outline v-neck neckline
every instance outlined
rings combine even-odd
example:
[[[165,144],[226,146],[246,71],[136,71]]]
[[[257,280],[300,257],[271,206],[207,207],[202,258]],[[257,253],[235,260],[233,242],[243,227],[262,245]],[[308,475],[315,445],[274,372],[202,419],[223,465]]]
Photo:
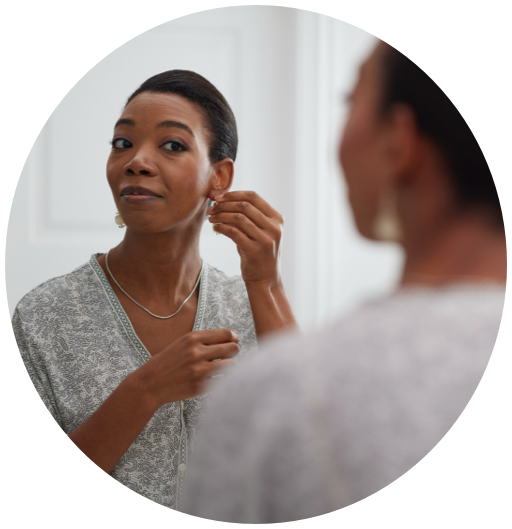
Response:
[[[107,298],[114,310],[130,341],[133,345],[144,362],[150,359],[151,355],[136,333],[131,322],[111,286],[96,258],[102,255],[101,253],[91,255],[89,263],[99,280],[102,286]],[[205,309],[208,274],[209,265],[204,262],[199,288],[198,302],[192,331],[201,330]]]

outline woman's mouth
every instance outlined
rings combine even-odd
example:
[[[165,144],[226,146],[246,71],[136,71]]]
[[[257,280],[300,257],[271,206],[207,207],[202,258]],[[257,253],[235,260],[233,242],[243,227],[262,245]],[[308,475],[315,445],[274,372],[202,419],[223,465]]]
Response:
[[[142,187],[136,186],[128,186],[121,191],[121,198],[128,203],[139,204],[150,202],[163,198],[161,196],[150,190]]]

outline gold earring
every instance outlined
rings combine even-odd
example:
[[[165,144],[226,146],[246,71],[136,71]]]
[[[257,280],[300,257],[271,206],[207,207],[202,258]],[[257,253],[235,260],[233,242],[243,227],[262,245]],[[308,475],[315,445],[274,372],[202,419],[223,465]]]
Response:
[[[403,231],[401,221],[397,211],[396,198],[396,193],[389,191],[382,194],[379,200],[377,212],[373,227],[373,233],[375,238],[380,241],[401,242],[403,238]]]
[[[115,218],[115,222],[118,226],[120,228],[124,228],[125,226],[124,222],[119,212],[116,212]]]

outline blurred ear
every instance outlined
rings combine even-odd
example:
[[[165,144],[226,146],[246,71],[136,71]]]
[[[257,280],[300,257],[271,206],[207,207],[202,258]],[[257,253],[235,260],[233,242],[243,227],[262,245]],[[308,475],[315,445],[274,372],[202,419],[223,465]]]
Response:
[[[228,158],[226,158],[213,164],[213,170],[212,187],[208,195],[211,200],[215,200],[215,196],[227,192],[231,187],[234,175],[234,161]]]
[[[396,104],[389,111],[386,121],[386,132],[384,142],[384,151],[386,163],[389,170],[390,184],[399,184],[401,180],[405,179],[411,176],[420,159],[422,137],[416,121],[416,117],[412,109],[407,104]]]

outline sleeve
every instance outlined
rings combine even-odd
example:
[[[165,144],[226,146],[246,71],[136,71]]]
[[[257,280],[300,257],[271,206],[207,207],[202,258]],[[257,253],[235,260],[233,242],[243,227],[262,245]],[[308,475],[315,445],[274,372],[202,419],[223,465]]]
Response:
[[[30,325],[24,320],[22,312],[18,306],[15,311],[12,320],[13,331],[24,363],[28,373],[40,397],[51,414],[62,428],[62,425],[51,382],[43,357],[42,352],[36,342],[31,335],[30,329]]]

